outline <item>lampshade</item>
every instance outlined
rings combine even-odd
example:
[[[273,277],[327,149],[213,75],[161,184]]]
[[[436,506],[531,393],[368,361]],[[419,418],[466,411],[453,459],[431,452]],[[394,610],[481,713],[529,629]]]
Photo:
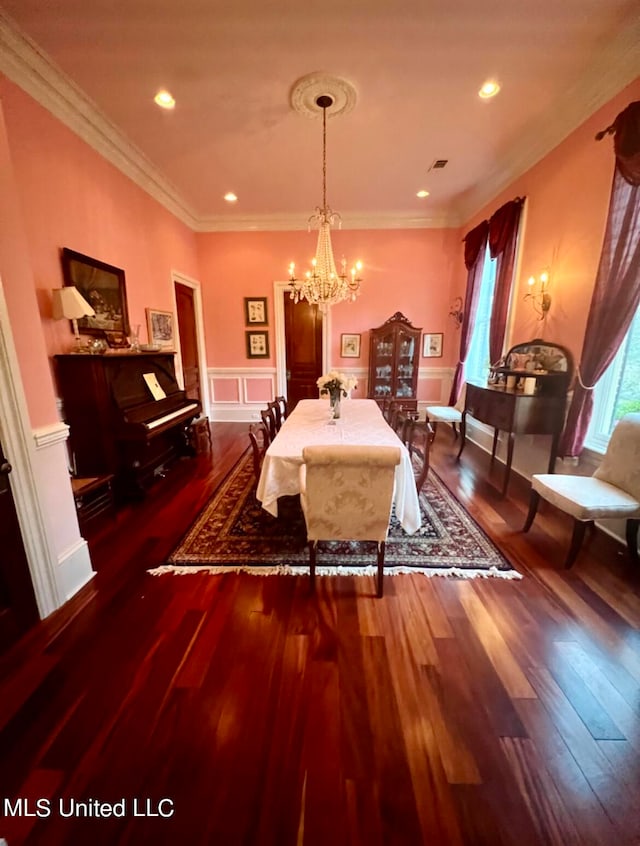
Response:
[[[95,315],[95,311],[91,306],[74,286],[68,286],[58,289],[53,289],[52,294],[52,314],[54,319],[77,319],[82,317]]]

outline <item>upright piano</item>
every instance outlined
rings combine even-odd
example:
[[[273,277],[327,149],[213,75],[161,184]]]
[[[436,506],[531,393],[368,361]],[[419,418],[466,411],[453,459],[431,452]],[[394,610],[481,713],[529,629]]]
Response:
[[[174,352],[125,352],[111,355],[71,354],[56,356],[57,381],[63,405],[63,416],[70,428],[70,446],[74,471],[78,476],[95,476],[113,473],[116,496],[121,498],[141,496],[154,479],[179,456],[190,454],[187,429],[201,411],[200,401],[187,397],[179,387],[175,375]]]

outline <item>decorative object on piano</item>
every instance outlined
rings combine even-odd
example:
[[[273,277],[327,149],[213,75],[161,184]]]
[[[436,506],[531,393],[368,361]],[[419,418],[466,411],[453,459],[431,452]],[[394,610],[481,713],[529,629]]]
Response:
[[[148,329],[149,344],[156,347],[167,350],[172,350],[175,348],[174,327],[174,316],[172,312],[147,308],[145,309]]]
[[[136,352],[140,351],[140,324],[136,324],[131,326],[131,331],[129,337],[129,344],[132,351]]]
[[[452,317],[456,325],[456,328],[459,329],[462,323],[464,318],[463,303],[462,297],[458,296],[453,302],[450,307],[449,316]]]
[[[108,345],[105,338],[94,337],[89,341],[87,345],[89,354],[96,355],[104,354],[108,348]]]
[[[334,370],[318,378],[317,385],[320,390],[320,395],[328,394],[330,401],[330,405],[333,412],[333,418],[338,419],[341,413],[341,398],[349,396],[349,392],[357,387],[357,379]]]
[[[125,285],[124,270],[63,247],[61,255],[64,283],[68,287],[75,286],[94,311],[78,319],[78,328],[80,333],[101,336],[104,331],[120,332],[127,336],[129,329]]]
[[[245,331],[246,343],[246,350],[247,358],[252,359],[265,358],[269,358],[269,340],[267,331]]]
[[[334,116],[344,109],[344,98],[347,91],[351,106],[355,101],[355,90],[346,80],[323,77],[320,95],[310,100],[308,96],[310,84],[315,85],[317,81],[317,73],[312,78],[306,77],[298,81],[292,93],[292,104],[300,112],[299,104],[304,103],[304,113],[313,117],[322,111],[323,139],[322,184],[323,195],[322,203],[308,219],[308,227],[317,225],[319,229],[316,254],[311,263],[313,267],[300,279],[296,278],[294,262],[289,263],[290,298],[296,303],[305,298],[310,304],[317,304],[322,312],[326,312],[329,306],[344,300],[355,301],[360,289],[362,263],[358,260],[348,274],[346,259],[342,259],[340,273],[336,268],[331,242],[330,230],[334,222],[341,226],[341,216],[327,204],[326,193],[326,131],[327,109],[333,108]]]
[[[110,349],[129,349],[129,342],[125,334],[121,332],[109,331],[104,331],[104,337]]]
[[[528,279],[529,292],[525,295],[524,300],[530,300],[534,309],[538,315],[538,320],[544,320],[546,317],[551,305],[551,297],[548,291],[549,279],[549,270],[544,270],[538,277],[532,276]]]
[[[53,289],[52,294],[52,315],[55,320],[64,319],[71,319],[74,335],[74,352],[85,352],[79,333],[78,319],[94,315],[95,311],[92,307],[84,298],[74,285],[59,289]]]
[[[443,333],[425,333],[423,336],[423,342],[422,357],[442,357],[443,353]]]
[[[245,321],[246,325],[268,325],[267,310],[267,297],[244,297]]]
[[[361,334],[341,334],[341,357],[346,357],[359,358],[360,356],[361,340]]]

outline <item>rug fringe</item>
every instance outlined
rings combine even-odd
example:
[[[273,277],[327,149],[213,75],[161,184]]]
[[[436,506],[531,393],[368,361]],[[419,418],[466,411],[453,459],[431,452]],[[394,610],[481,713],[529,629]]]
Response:
[[[284,565],[252,567],[248,566],[222,566],[200,565],[190,566],[164,565],[147,571],[149,575],[158,576],[167,574],[180,575],[188,575],[199,572],[214,575],[229,573],[243,573],[260,576],[284,575],[297,576],[309,574],[309,566],[296,567]],[[384,568],[384,575],[394,576],[417,573],[429,577],[441,576],[465,579],[480,578],[497,578],[519,580],[523,578],[522,574],[514,570],[499,570],[495,568],[482,569],[452,568],[426,568],[398,566]],[[355,568],[318,566],[315,573],[319,576],[334,576],[338,575],[359,576],[375,576],[377,572],[376,566]]]

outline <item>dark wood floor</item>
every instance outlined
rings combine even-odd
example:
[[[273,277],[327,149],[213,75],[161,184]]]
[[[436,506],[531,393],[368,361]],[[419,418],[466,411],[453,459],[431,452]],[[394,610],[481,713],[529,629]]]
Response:
[[[625,550],[598,532],[570,573],[560,567],[569,539],[569,523],[549,508],[542,509],[529,535],[520,534],[527,503],[527,484],[515,478],[506,499],[499,498],[500,471],[488,476],[489,457],[469,446],[458,466],[449,431],[439,431],[432,460],[437,471],[521,572],[523,581],[431,579],[420,576],[387,577],[384,599],[373,599],[373,578],[321,578],[312,599],[305,578],[262,578],[236,574],[150,577],[145,570],[162,562],[247,444],[246,424],[214,424],[214,453],[183,463],[155,487],[144,504],[120,513],[111,535],[91,544],[97,576],[75,599],[35,629],[0,662],[0,800],[5,816],[18,799],[51,799],[50,817],[0,818],[0,836],[15,844],[157,844],[348,846],[470,844],[605,844],[640,844],[640,576],[627,561]],[[106,818],[60,817],[76,802],[118,802],[125,799],[127,816]],[[134,799],[139,813],[174,810],[172,817],[134,816]]]

